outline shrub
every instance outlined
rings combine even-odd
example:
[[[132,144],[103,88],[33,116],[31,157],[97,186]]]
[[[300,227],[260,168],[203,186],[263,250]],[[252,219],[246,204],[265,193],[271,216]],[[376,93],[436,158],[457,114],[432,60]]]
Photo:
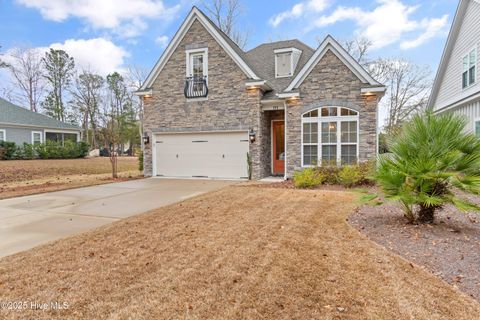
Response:
[[[322,175],[324,179],[323,183],[331,185],[334,185],[339,183],[338,174],[341,168],[335,165],[336,166],[331,165],[333,166],[324,166],[316,168],[317,171]]]
[[[456,188],[475,194],[480,194],[480,140],[473,135],[464,133],[465,119],[457,115],[449,114],[435,115],[431,112],[421,115],[415,115],[411,121],[405,124],[400,133],[395,139],[390,149],[391,154],[380,155],[378,169],[374,177],[382,188],[387,198],[397,200],[403,205],[405,215],[410,221],[433,222],[435,211],[445,204],[450,203],[462,210],[474,210],[479,211],[480,207],[460,198],[452,191]]]
[[[16,146],[15,143],[11,142],[4,141],[0,141],[0,160],[9,160],[13,158],[16,150]]]
[[[364,177],[361,170],[359,165],[348,165],[343,167],[342,167],[338,173],[338,180],[340,184],[346,187],[351,187],[356,186],[360,184],[364,178]]]
[[[23,149],[23,159],[29,160],[34,159],[37,157],[36,154],[36,152],[33,144],[24,143],[22,147]]]
[[[304,189],[311,188],[315,187],[322,184],[324,180],[324,178],[320,171],[313,168],[307,168],[302,171],[295,172],[294,177],[294,181],[295,187]]]
[[[38,144],[34,145],[26,143],[18,146],[11,142],[0,142],[0,159],[4,160],[17,159],[21,160],[38,159],[36,158],[45,159],[62,159],[83,158],[88,154],[89,146],[86,142],[80,142],[76,143],[71,141],[65,141],[63,147],[60,142],[46,141],[46,143]]]

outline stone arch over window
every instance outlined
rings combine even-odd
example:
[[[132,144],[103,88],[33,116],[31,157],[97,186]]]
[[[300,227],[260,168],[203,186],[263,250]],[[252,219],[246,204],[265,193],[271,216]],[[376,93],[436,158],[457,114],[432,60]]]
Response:
[[[359,124],[360,112],[352,108],[344,106],[328,105],[314,108],[305,108],[306,110],[302,115],[302,167],[308,167],[322,165],[344,165],[357,163],[359,154]]]

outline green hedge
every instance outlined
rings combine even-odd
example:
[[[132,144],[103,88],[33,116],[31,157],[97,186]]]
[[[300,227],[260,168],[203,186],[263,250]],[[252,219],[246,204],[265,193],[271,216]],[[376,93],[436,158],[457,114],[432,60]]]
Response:
[[[327,166],[303,169],[303,171],[295,172],[293,179],[294,183],[297,188],[312,188],[321,184],[336,185],[342,185],[348,188],[364,185],[373,185],[372,177],[375,166],[375,163],[371,161],[369,162],[361,163],[353,165],[337,166]]]
[[[88,154],[89,146],[86,142],[80,142],[76,143],[71,141],[65,141],[63,146],[60,142],[47,141],[46,143],[38,144],[34,145],[26,143],[22,145],[17,145],[12,142],[0,142],[0,160],[11,160],[15,159],[19,160],[40,159],[64,159],[83,158]]]

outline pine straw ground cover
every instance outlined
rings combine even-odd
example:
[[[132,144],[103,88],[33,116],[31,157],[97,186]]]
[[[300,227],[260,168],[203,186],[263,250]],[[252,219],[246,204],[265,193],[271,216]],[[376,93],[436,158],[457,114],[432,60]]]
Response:
[[[0,318],[120,319],[471,319],[480,313],[480,306],[476,301],[420,268],[378,246],[347,224],[346,220],[357,205],[357,194],[337,191],[273,189],[245,186],[233,186],[103,227],[96,230],[55,242],[0,260],[0,301],[67,302],[70,308],[61,311],[45,310],[0,311]]]
[[[16,160],[0,161],[0,199],[39,193],[62,190],[67,189],[101,184],[131,179],[140,177],[141,173],[138,169],[138,158],[134,157],[119,157],[118,161],[119,179],[115,180],[111,179],[111,165],[108,157],[99,157],[97,158],[73,159],[51,160]]]

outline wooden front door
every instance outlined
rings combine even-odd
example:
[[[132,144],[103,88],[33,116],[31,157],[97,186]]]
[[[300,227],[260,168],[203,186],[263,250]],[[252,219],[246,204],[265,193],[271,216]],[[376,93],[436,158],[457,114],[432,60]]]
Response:
[[[272,153],[273,161],[273,174],[278,175],[284,174],[285,170],[285,124],[283,120],[281,121],[272,121],[272,133],[273,155]]]

